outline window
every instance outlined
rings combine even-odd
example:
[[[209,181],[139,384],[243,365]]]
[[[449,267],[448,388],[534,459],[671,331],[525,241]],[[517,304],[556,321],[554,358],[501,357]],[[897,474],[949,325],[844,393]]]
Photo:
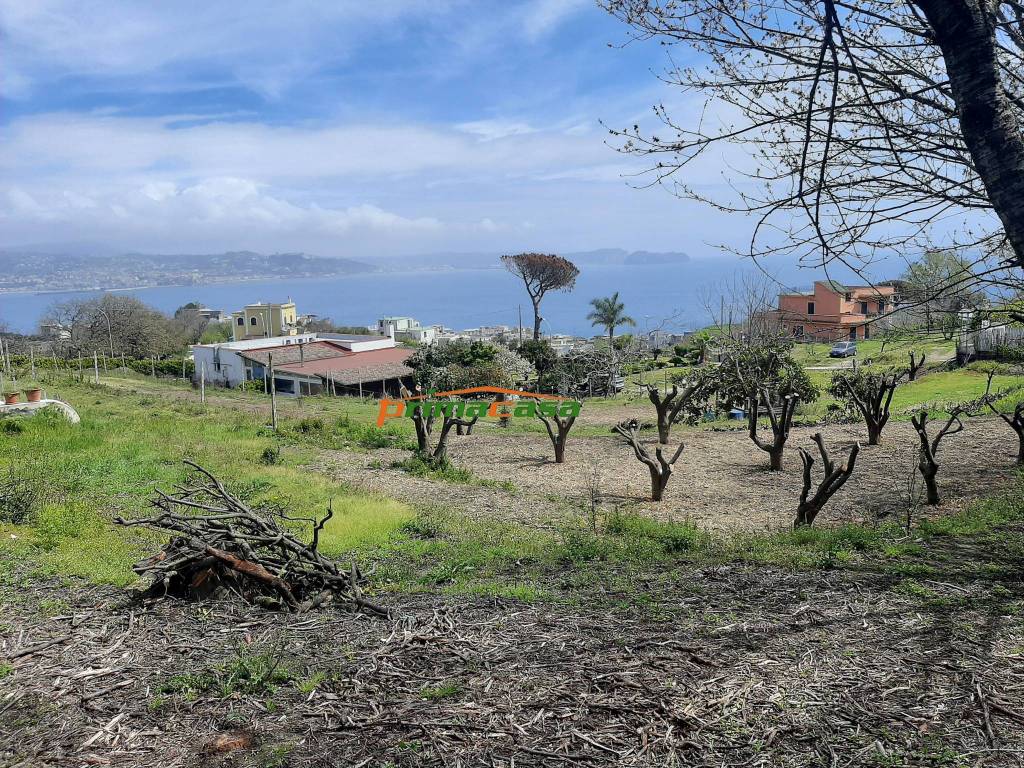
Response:
[[[865,315],[868,314],[868,301],[860,301],[860,313]]]
[[[857,331],[856,327],[852,327],[854,328],[850,328],[849,335],[849,339],[852,341],[856,341],[857,337]]]
[[[870,337],[870,327],[866,325],[864,326],[863,327],[863,338],[867,341]]]
[[[242,326],[244,326],[244,320],[242,317],[238,317],[240,318],[237,318],[237,325]]]
[[[849,291],[844,294],[844,300],[847,301],[851,301],[852,299],[852,295]]]
[[[254,326],[257,325],[257,319],[255,316],[250,319],[250,325]]]
[[[885,308],[886,304],[884,300],[879,300],[878,303],[878,312],[881,313],[885,311]]]
[[[800,325],[794,326],[794,337],[800,338],[804,336],[804,326]]]
[[[815,313],[815,302],[808,302],[807,307],[807,314],[810,315],[814,315]]]

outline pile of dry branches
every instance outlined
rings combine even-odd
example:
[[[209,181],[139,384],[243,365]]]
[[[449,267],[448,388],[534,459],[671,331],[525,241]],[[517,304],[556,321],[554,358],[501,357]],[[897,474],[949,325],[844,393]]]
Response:
[[[354,564],[347,572],[318,552],[319,535],[334,513],[331,507],[321,519],[294,517],[280,511],[269,512],[251,509],[208,471],[192,461],[184,462],[196,472],[190,482],[178,486],[172,495],[158,490],[153,505],[161,511],[152,517],[132,520],[114,519],[119,525],[144,527],[173,534],[169,542],[155,555],[139,562],[134,569],[141,579],[131,590],[141,597],[170,595],[198,599],[234,593],[246,600],[268,607],[304,612],[334,601],[387,617],[388,610],[364,599],[359,586],[364,579]],[[302,523],[312,525],[311,541],[308,545],[290,530]]]

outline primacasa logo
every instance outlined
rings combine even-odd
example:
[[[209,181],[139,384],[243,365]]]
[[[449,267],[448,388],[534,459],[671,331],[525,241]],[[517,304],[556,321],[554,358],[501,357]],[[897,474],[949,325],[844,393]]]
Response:
[[[398,399],[380,399],[377,424],[381,428],[388,419],[407,417],[411,418],[419,411],[424,418],[471,418],[489,416],[501,419],[515,417],[534,417],[538,412],[543,416],[567,418],[579,416],[582,403],[557,396],[488,386],[481,386],[442,392],[435,392]],[[450,399],[459,396],[497,394],[519,398],[514,400]]]

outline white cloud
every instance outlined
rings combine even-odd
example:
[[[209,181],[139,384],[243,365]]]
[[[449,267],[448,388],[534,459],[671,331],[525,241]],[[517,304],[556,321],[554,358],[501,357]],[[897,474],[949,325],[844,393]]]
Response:
[[[384,25],[447,12],[452,3],[445,0],[390,0],[384,3],[368,3],[361,0],[334,0],[328,3],[270,0],[251,0],[242,6],[230,0],[177,0],[171,3],[143,3],[121,0],[0,0],[0,30],[3,34],[5,50],[3,93],[10,98],[27,96],[35,79],[62,73],[136,78],[156,75],[172,65],[193,67],[198,72],[213,62],[233,73],[234,77],[266,96],[275,96],[291,83],[306,76],[328,61],[342,61]],[[164,85],[173,88],[174,80],[169,74]]]
[[[398,123],[271,126],[255,122],[183,122],[179,117],[139,118],[102,114],[47,114],[18,118],[8,122],[0,152],[0,197],[0,226],[6,244],[60,240],[97,240],[128,249],[206,250],[220,248],[299,250],[352,256],[451,249],[526,247],[548,239],[554,248],[575,249],[613,245],[655,249],[680,247],[680,242],[721,241],[714,216],[684,217],[685,206],[662,190],[637,192],[624,179],[644,167],[643,161],[616,154],[604,144],[604,134],[577,135],[571,120],[543,129],[515,119],[489,118],[446,127]],[[689,183],[717,183],[720,165],[710,161],[687,170]]]
[[[525,15],[523,23],[524,32],[527,38],[535,41],[552,32],[574,14],[584,8],[593,4],[591,0],[534,0],[529,6]]]

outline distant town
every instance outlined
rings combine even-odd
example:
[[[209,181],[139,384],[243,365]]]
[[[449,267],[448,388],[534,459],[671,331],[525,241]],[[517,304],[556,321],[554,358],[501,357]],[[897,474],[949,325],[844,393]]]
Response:
[[[0,293],[56,292],[86,290],[117,290],[164,286],[184,286],[247,282],[279,278],[294,279],[337,276],[361,273],[416,270],[499,268],[498,253],[447,253],[414,255],[391,259],[358,260],[349,258],[316,256],[300,252],[264,254],[246,250],[199,255],[126,253],[115,255],[92,252],[74,256],[54,248],[29,247],[0,248]],[[657,265],[685,263],[690,258],[683,252],[628,251],[620,248],[607,248],[566,255],[580,265]]]
[[[332,276],[375,271],[375,266],[350,259],[318,257],[302,253],[261,254],[249,251],[237,251],[211,255],[165,255],[127,254],[112,256],[71,256],[60,254],[34,252],[27,250],[0,250],[0,292],[54,292],[74,290],[111,290],[158,286],[179,286],[248,281],[280,277],[295,278]]]

